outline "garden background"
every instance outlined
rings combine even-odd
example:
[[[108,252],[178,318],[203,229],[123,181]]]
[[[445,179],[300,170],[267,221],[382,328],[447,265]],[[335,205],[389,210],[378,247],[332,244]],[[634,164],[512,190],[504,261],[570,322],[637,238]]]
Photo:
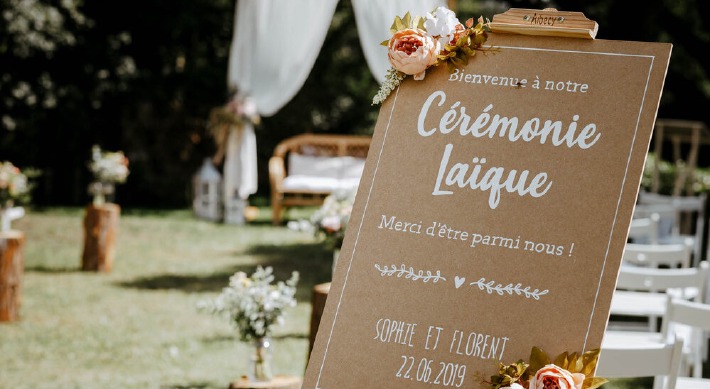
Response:
[[[235,2],[231,0],[188,1],[128,0],[121,2],[97,2],[74,0],[0,0],[0,159],[9,160],[21,168],[34,167],[43,171],[33,195],[35,206],[84,205],[89,198],[85,190],[92,177],[86,166],[93,143],[107,150],[123,150],[130,161],[131,176],[126,184],[117,187],[117,199],[123,206],[149,208],[187,208],[192,201],[191,178],[205,157],[212,157],[216,146],[206,126],[210,110],[227,102],[227,63],[233,27]],[[698,0],[650,0],[640,3],[607,0],[495,1],[460,0],[455,4],[460,18],[482,15],[489,18],[511,7],[526,8],[554,7],[560,10],[580,11],[599,23],[598,39],[672,42],[674,47],[658,117],[710,122],[710,56],[709,2]],[[257,128],[259,190],[251,203],[264,203],[269,191],[267,163],[277,142],[289,136],[306,132],[321,133],[370,134],[379,111],[370,101],[379,87],[367,68],[359,43],[350,0],[340,1],[325,42],[311,74],[299,94],[276,115],[264,118]],[[273,21],[273,48],[278,51],[280,34],[294,33],[280,30],[278,21]],[[710,157],[701,152],[700,167],[710,165]]]

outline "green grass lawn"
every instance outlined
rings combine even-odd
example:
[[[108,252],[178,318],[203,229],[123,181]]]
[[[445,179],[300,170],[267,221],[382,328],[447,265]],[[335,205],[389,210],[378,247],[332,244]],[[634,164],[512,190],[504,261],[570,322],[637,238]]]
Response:
[[[21,321],[0,324],[0,388],[223,388],[247,371],[250,345],[239,342],[236,332],[226,321],[197,310],[196,305],[202,299],[214,298],[227,283],[230,275],[239,270],[251,273],[257,265],[273,265],[277,279],[287,279],[294,269],[300,272],[297,307],[290,310],[286,326],[276,328],[274,336],[274,369],[276,373],[303,375],[307,359],[312,286],[330,279],[332,253],[309,234],[270,225],[268,210],[262,208],[259,219],[245,226],[224,225],[197,220],[187,211],[152,211],[122,210],[115,259],[111,273],[80,272],[83,241],[83,209],[62,209],[34,211],[13,224],[13,228],[26,232],[25,271],[22,288]],[[650,380],[614,381],[605,388],[650,388]],[[308,210],[289,214],[293,218],[306,217]]]
[[[307,359],[311,291],[314,284],[329,281],[332,254],[310,235],[270,226],[266,217],[246,226],[223,225],[196,220],[189,211],[143,212],[124,210],[120,222],[115,259],[111,273],[80,272],[83,233],[81,209],[57,209],[40,212],[34,211],[12,225],[26,233],[25,272],[22,288],[21,321],[0,324],[0,388],[192,388],[223,388],[247,371],[250,346],[240,342],[230,324],[220,318],[196,310],[198,301],[216,296],[235,271],[253,272],[256,265],[273,265],[278,279],[286,279],[294,269],[299,271],[298,306],[290,310],[287,325],[276,329],[274,336],[274,368],[276,373],[303,375]]]

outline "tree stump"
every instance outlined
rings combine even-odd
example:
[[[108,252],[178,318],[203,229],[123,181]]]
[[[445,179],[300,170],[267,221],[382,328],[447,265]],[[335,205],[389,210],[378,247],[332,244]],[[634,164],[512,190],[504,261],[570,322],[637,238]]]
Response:
[[[107,204],[96,205],[92,204],[87,206],[84,221],[84,247],[82,257],[82,270],[88,271],[111,272],[115,249],[115,243],[117,232],[120,213],[120,208],[117,204],[105,203]]]
[[[316,336],[324,310],[325,304],[330,290],[331,282],[315,285],[313,289],[312,304],[312,312],[310,324],[309,345],[309,352],[308,350],[309,359],[313,348]]]
[[[11,230],[6,232],[0,232],[0,322],[4,322],[15,321],[19,319],[19,310],[21,303],[21,281],[24,269],[23,250],[24,240],[24,236],[23,232]]]
[[[276,375],[271,381],[263,382],[254,382],[245,377],[231,383],[230,384],[229,389],[301,389],[302,379],[299,377],[294,376]]]

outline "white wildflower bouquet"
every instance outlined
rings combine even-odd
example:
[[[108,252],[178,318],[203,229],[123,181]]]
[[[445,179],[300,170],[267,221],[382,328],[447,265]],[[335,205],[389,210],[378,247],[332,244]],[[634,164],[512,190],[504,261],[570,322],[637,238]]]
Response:
[[[243,272],[238,272],[229,278],[229,286],[224,288],[219,296],[214,300],[200,303],[200,308],[225,317],[239,330],[241,340],[248,341],[271,335],[272,326],[282,324],[284,319],[285,309],[296,305],[295,293],[299,275],[294,271],[290,279],[286,281],[279,281],[274,285],[273,267],[258,267],[250,277]]]
[[[31,187],[28,182],[28,177],[17,167],[10,162],[6,161],[0,163],[0,209],[5,209],[10,208],[17,203],[24,203],[29,201]]]
[[[311,216],[309,220],[303,220],[289,223],[287,227],[296,230],[312,232],[317,236],[323,238],[327,244],[334,248],[339,249],[342,245],[345,234],[346,228],[350,218],[356,193],[355,189],[349,190],[339,190],[334,192],[326,197],[322,206]]]
[[[89,168],[94,176],[94,181],[104,183],[124,183],[129,173],[128,164],[128,160],[122,151],[108,152],[103,150],[97,145],[92,146],[92,158],[89,164]]]

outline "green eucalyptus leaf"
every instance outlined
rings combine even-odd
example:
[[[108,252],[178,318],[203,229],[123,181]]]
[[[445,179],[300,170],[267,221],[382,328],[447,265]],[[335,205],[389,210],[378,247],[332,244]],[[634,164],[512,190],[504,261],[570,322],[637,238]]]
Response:
[[[420,29],[425,30],[424,24],[425,22],[425,18],[420,17],[419,16],[417,21],[415,21],[415,23],[416,27]]]
[[[567,352],[563,352],[563,353],[557,356],[552,363],[564,369],[567,369],[568,361],[568,356]]]
[[[609,382],[607,379],[599,377],[588,377],[584,380],[583,385],[583,389],[595,389],[608,382]]]
[[[398,31],[402,30],[406,28],[404,23],[403,22],[402,18],[401,18],[398,16],[397,15],[394,22],[395,30]]]
[[[530,361],[529,359],[530,367],[530,371],[536,372],[543,367],[548,364],[550,364],[550,360],[546,353],[541,349],[535,346],[531,349]]]
[[[412,20],[410,12],[407,12],[402,20],[403,25],[404,23],[405,28],[409,28],[412,27]]]

